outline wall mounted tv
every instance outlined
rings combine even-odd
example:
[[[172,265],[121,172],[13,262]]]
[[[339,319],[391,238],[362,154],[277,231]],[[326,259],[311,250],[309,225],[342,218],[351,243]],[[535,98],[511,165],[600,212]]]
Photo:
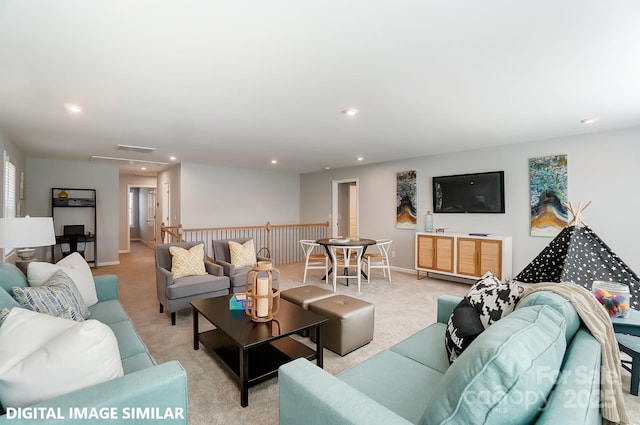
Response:
[[[504,171],[433,177],[433,209],[435,213],[505,213],[504,190]]]

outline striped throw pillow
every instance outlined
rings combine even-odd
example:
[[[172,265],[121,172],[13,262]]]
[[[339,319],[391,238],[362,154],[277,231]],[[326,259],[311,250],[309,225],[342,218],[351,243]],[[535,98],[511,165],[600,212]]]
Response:
[[[24,307],[37,312],[44,313],[54,316],[59,316],[69,318],[75,317],[77,322],[89,317],[90,313],[83,299],[73,281],[64,271],[58,269],[42,286],[30,287],[14,287],[13,292],[15,299]],[[66,311],[73,310],[73,313]]]
[[[0,311],[0,326],[1,326],[8,315],[10,311],[8,308],[5,308]]]

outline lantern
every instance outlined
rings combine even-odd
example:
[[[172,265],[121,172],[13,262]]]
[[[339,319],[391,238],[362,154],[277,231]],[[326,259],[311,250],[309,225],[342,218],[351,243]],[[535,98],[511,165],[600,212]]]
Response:
[[[259,261],[256,266],[247,273],[246,278],[246,294],[248,302],[244,311],[256,322],[264,322],[271,321],[279,309],[280,299],[280,292],[276,284],[274,288],[274,273],[276,276],[280,273],[277,269],[273,268],[271,263],[267,261]]]

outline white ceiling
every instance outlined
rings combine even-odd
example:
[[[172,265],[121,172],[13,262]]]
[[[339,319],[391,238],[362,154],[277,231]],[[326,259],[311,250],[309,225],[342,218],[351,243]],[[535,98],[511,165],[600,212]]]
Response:
[[[348,0],[246,0],[0,0],[0,130],[31,156],[87,160],[93,155],[165,161],[173,154],[182,162],[307,172],[448,152],[593,132],[640,125],[640,0],[408,0],[404,1]],[[116,144],[156,147],[152,154],[117,151]],[[75,102],[85,109],[81,115],[70,115],[62,105]],[[350,106],[361,111],[351,119],[340,112]],[[595,115],[600,121],[587,127],[578,121]],[[139,170],[140,164],[124,165],[124,170]]]

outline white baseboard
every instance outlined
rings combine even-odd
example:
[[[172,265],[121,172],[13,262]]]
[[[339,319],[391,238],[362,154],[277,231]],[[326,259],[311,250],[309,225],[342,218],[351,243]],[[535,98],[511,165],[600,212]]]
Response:
[[[118,265],[121,263],[118,261],[114,261],[110,262],[100,262],[99,261],[98,266],[105,266]]]
[[[415,269],[408,269],[395,266],[390,266],[391,270],[393,270],[397,271],[411,274],[415,274]]]

